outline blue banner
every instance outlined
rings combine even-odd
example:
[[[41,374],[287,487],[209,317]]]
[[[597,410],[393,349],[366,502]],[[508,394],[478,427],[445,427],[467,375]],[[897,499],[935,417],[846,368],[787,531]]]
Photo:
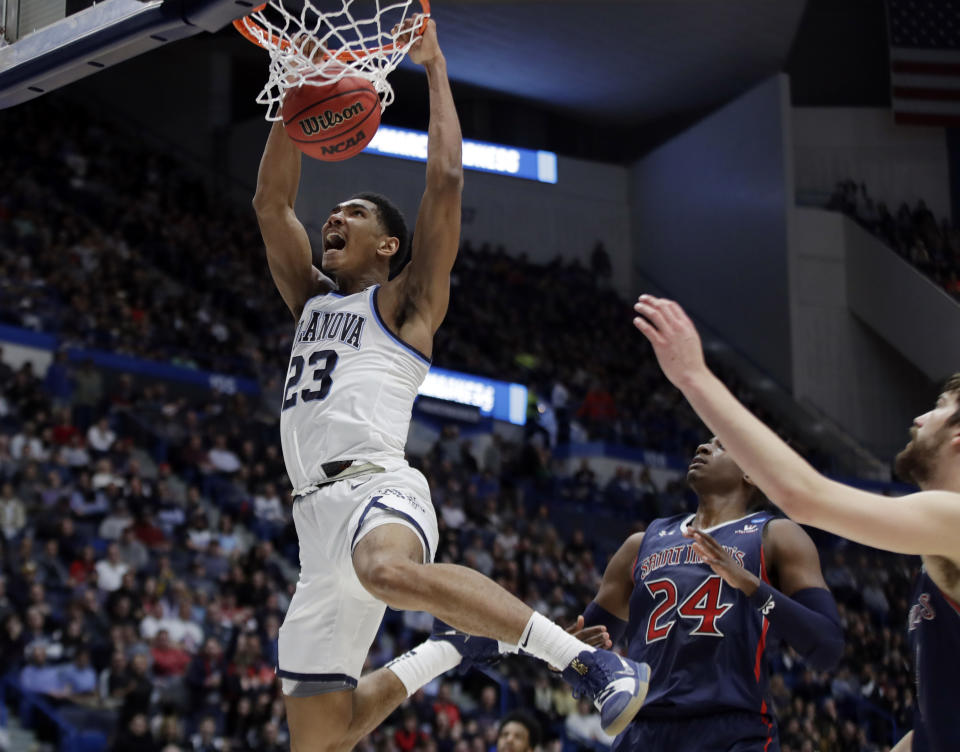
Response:
[[[524,425],[526,421],[527,401],[527,388],[521,384],[511,383],[434,367],[428,373],[419,391],[421,395],[466,405],[476,406],[482,415],[517,425]]]
[[[449,370],[432,367],[418,393],[422,395],[479,408],[481,415],[523,426],[526,422],[527,390],[525,386]],[[260,393],[259,385],[254,380],[200,370],[93,349],[69,349],[67,353],[70,361],[79,362],[89,359],[100,367],[159,379],[194,384],[227,394],[242,393],[253,396]],[[59,345],[58,338],[53,335],[0,324],[0,341],[48,351],[56,350]]]
[[[463,168],[554,184],[558,181],[557,157],[555,153],[541,150],[532,150],[467,139],[463,141]],[[422,162],[426,162],[428,133],[420,131],[381,125],[372,141],[363,152]]]

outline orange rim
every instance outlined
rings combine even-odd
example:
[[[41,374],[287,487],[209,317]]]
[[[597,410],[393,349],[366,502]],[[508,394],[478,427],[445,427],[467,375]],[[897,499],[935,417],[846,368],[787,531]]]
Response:
[[[233,21],[234,26],[244,38],[257,45],[263,47],[259,40],[258,35],[267,38],[273,46],[285,50],[290,46],[288,41],[270,33],[254,19],[251,14]],[[397,44],[392,43],[375,48],[355,50],[347,48],[334,54],[327,53],[324,59],[334,59],[346,63],[359,60],[373,55],[392,52],[397,48]],[[430,10],[429,0],[419,0],[423,17],[419,27],[416,32],[419,37],[425,31]],[[266,6],[266,2],[253,9],[252,13],[260,11]]]

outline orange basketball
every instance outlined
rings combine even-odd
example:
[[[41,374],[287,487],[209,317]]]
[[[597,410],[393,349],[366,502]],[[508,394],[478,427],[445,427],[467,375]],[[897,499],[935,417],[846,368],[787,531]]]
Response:
[[[339,161],[347,159],[362,151],[374,136],[379,126],[381,113],[379,97],[373,85],[361,76],[347,76],[334,83],[323,86],[303,85],[287,92],[284,98],[281,113],[286,130],[292,141],[308,156],[325,161]]]

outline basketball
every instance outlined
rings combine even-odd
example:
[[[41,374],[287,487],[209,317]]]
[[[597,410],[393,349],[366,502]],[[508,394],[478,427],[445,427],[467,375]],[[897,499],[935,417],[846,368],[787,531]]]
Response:
[[[285,128],[290,138],[302,152],[313,158],[324,161],[343,161],[361,152],[371,140],[379,127],[381,112],[379,97],[373,85],[367,80],[358,76],[347,76],[334,83],[323,86],[303,85],[290,91],[284,96],[281,113]]]

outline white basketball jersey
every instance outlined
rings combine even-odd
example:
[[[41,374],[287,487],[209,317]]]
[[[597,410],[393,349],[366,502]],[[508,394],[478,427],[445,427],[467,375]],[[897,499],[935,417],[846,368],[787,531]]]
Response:
[[[287,471],[294,489],[304,487],[323,479],[322,464],[342,460],[355,460],[396,465],[397,460],[403,461],[413,402],[429,368],[430,360],[390,332],[377,310],[377,285],[358,293],[347,296],[331,293],[310,299],[302,312],[295,335],[281,409],[281,443]]]

